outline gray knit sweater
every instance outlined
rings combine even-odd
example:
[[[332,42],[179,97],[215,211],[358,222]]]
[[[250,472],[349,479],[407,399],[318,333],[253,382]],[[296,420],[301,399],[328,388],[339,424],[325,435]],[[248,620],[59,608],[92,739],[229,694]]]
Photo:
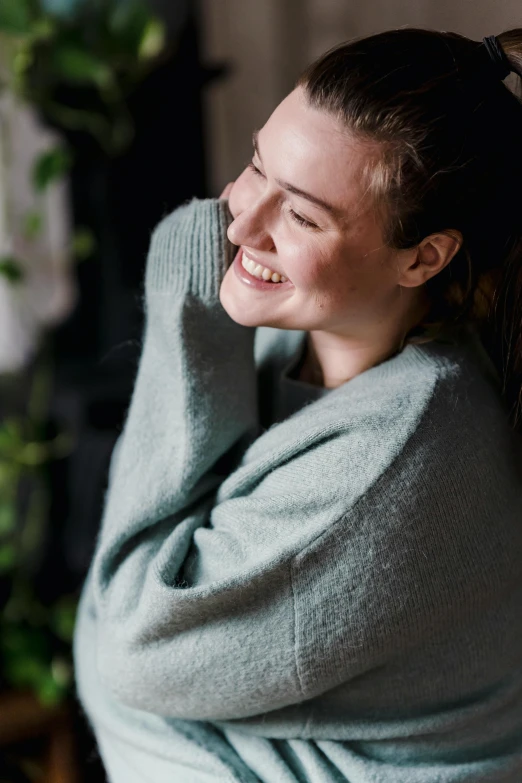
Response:
[[[218,301],[219,286],[230,258],[227,202],[209,199],[184,205],[162,221],[154,233],[147,262],[144,297],[146,320],[141,358],[125,425],[114,453],[96,553],[83,592],[75,636],[75,661],[78,695],[95,732],[111,783],[297,783],[519,783],[522,779],[522,487],[519,440],[509,428],[496,378],[475,335],[466,329],[443,341],[412,345],[326,394],[313,396],[279,418],[272,405],[282,371],[303,347],[303,332],[244,327],[233,322]]]

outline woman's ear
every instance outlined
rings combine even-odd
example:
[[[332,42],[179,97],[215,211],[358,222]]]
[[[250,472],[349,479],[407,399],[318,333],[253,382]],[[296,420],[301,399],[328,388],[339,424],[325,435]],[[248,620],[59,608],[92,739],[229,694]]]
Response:
[[[399,284],[409,286],[418,286],[437,274],[449,263],[464,243],[462,233],[457,230],[449,229],[444,232],[432,234],[422,240],[415,249],[413,262],[403,268],[402,278]]]

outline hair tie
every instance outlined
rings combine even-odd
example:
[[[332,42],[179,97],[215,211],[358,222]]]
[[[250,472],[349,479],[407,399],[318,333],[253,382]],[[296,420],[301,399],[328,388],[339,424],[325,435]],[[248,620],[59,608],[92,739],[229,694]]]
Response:
[[[511,73],[513,69],[503,49],[496,36],[493,35],[483,38],[483,43],[489,56],[490,60],[495,65],[495,71],[499,79],[503,80]]]

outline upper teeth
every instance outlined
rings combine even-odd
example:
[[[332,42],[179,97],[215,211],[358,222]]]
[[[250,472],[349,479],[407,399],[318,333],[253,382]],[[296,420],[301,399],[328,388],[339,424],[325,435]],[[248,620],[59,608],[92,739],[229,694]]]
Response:
[[[242,265],[254,276],[266,281],[271,280],[275,283],[282,282],[286,282],[287,278],[283,275],[281,275],[257,263],[252,259],[243,251],[242,260]]]

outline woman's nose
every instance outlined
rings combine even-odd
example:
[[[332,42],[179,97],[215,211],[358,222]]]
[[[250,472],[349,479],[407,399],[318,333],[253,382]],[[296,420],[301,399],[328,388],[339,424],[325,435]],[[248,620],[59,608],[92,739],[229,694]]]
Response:
[[[268,250],[272,249],[274,243],[266,225],[260,210],[253,208],[242,210],[229,226],[227,230],[227,235],[230,242],[237,246],[244,245],[262,250]]]

